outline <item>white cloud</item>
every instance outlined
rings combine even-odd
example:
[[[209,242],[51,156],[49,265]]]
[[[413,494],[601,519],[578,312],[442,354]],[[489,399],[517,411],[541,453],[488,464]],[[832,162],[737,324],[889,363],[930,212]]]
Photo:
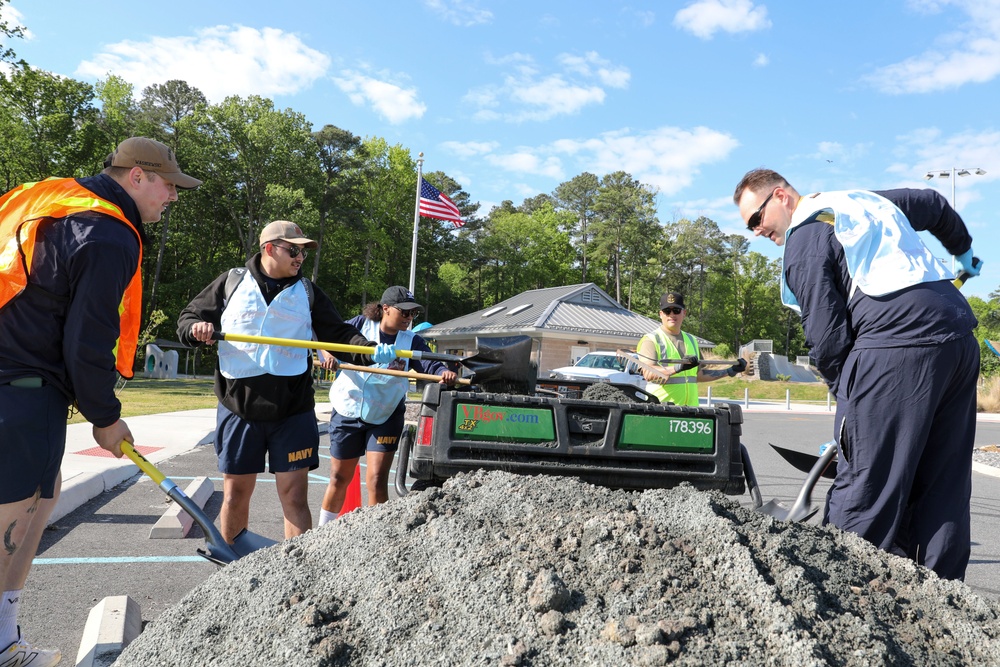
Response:
[[[230,95],[263,95],[292,94],[305,88],[324,75],[331,61],[326,55],[306,46],[296,35],[272,28],[256,29],[237,25],[206,28],[189,37],[155,37],[143,42],[128,40],[109,45],[91,60],[82,62],[75,72],[78,76],[100,79],[112,72],[134,85],[137,90],[173,79],[183,80],[202,91],[210,101],[217,102]]]
[[[509,122],[544,121],[557,116],[575,114],[588,105],[603,103],[606,96],[605,87],[626,88],[631,76],[628,68],[614,65],[595,52],[588,52],[583,55],[561,54],[556,58],[563,71],[543,75],[531,57],[518,53],[498,58],[487,56],[486,63],[510,67],[501,84],[486,85],[469,91],[463,100],[476,107],[473,117],[481,121],[504,120]],[[513,105],[509,111],[502,108],[504,104]]]
[[[910,177],[921,176],[929,171],[947,171],[953,168],[973,170],[979,168],[987,171],[986,175],[959,179],[965,187],[973,187],[1000,179],[1000,131],[964,132],[945,137],[937,128],[922,128],[898,138],[899,152],[903,159],[893,168],[899,173]]]
[[[924,1],[911,3],[915,8],[929,12],[938,11],[949,4],[968,14],[968,20],[961,30],[941,35],[937,41],[937,46],[920,54],[881,68],[866,77],[866,81],[882,92],[890,94],[923,93],[954,89],[966,84],[990,82],[1000,74],[1000,3],[995,0],[944,0],[933,2]]]
[[[352,103],[358,106],[370,106],[380,116],[392,124],[398,124],[414,118],[421,118],[428,107],[418,100],[418,94],[415,88],[406,89],[392,82],[378,79],[354,70],[344,70],[340,76],[333,77],[335,84],[348,96]]]
[[[562,140],[554,142],[551,147],[553,152],[576,156],[578,163],[586,170],[600,175],[622,169],[639,180],[657,187],[664,194],[671,195],[690,185],[700,172],[701,165],[723,161],[740,143],[730,135],[704,127],[697,127],[689,130],[668,126],[641,133],[634,133],[627,129],[606,133],[596,138],[587,140]]]
[[[753,62],[753,66],[758,68],[765,67],[770,63],[768,56],[764,54],[758,54]]]
[[[516,152],[504,154],[494,154],[486,155],[484,159],[489,163],[505,170],[522,174],[535,174],[559,180],[565,178],[561,162],[558,157],[540,155],[536,152],[528,149],[523,149]]]
[[[755,6],[752,0],[698,0],[677,12],[674,18],[674,26],[687,31],[702,39],[711,39],[717,31],[724,31],[730,33],[751,32],[769,28],[771,23],[767,16],[767,9],[763,5]]]
[[[595,52],[591,51],[582,56],[567,54],[558,55],[558,61],[569,71],[588,78],[595,77],[603,84],[615,88],[627,88],[630,78],[630,72],[627,68],[615,66]]]
[[[480,9],[475,2],[467,0],[424,0],[424,5],[452,24],[465,27],[493,22],[493,14],[488,10]]]
[[[543,79],[530,82],[523,81],[517,82],[512,78],[508,79],[508,87],[510,91],[510,99],[527,107],[524,111],[514,115],[515,120],[546,120],[558,115],[571,114],[590,104],[599,104],[604,101],[605,93],[603,89],[597,86],[581,86],[565,81],[560,75],[551,75]]]
[[[455,155],[463,158],[467,158],[490,153],[497,149],[500,145],[496,142],[468,142],[446,141],[441,143],[441,147]]]
[[[23,24],[23,14],[10,4],[2,8],[2,15],[7,24],[9,29],[14,29],[21,28],[23,39],[28,40],[34,39],[34,34]]]
[[[565,179],[567,172],[579,173],[586,171],[600,175],[623,170],[642,182],[657,187],[662,194],[671,195],[690,185],[699,174],[701,166],[725,160],[740,143],[731,136],[702,126],[688,130],[672,127],[662,127],[646,132],[633,132],[627,129],[606,133],[592,139],[564,139],[536,147],[522,147],[507,153],[496,152],[496,144],[458,144],[470,153],[474,148],[480,152],[475,156],[501,169],[521,175],[532,174],[546,177],[559,181]]]

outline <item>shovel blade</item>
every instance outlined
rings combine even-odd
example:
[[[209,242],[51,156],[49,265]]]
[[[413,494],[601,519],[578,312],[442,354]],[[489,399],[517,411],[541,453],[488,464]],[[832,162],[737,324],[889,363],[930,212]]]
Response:
[[[803,506],[796,503],[790,510],[777,500],[772,499],[755,510],[759,512],[779,520],[796,522],[801,521],[807,521],[817,513],[819,508],[808,504]]]
[[[198,553],[208,560],[220,566],[224,566],[257,550],[275,545],[275,541],[243,529],[234,540],[232,545],[227,543],[216,533],[213,540],[206,532],[206,550],[199,549]]]
[[[485,390],[500,393],[532,394],[534,391],[537,374],[532,367],[530,358],[532,347],[532,340],[528,335],[498,338],[477,338],[476,343],[479,352],[475,355],[462,360],[462,364],[474,373],[473,381]]]
[[[169,480],[164,480],[169,482],[167,493],[178,505],[186,511],[202,530],[205,536],[206,550],[199,549],[198,553],[208,560],[218,565],[225,565],[259,549],[276,544],[274,540],[261,536],[244,529],[235,539],[232,545],[228,544],[212,521],[193,500]]]

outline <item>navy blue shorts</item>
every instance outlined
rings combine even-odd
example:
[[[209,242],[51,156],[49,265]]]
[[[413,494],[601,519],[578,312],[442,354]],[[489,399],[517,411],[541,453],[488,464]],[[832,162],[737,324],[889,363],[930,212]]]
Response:
[[[230,411],[220,403],[217,409],[217,428],[214,446],[219,459],[219,471],[226,474],[252,474],[265,472],[265,458],[271,473],[287,472],[305,468],[312,470],[319,467],[319,436],[315,414],[312,410],[271,422],[245,420]]]
[[[32,497],[41,487],[41,498],[54,498],[55,486],[65,449],[68,399],[51,384],[32,389],[0,384],[0,504],[18,502]]]
[[[333,410],[329,425],[330,451],[332,457],[341,460],[360,458],[367,451],[390,453],[397,451],[399,438],[403,428],[405,417],[405,410],[396,410],[385,423],[377,425],[367,423],[358,418],[347,418]]]

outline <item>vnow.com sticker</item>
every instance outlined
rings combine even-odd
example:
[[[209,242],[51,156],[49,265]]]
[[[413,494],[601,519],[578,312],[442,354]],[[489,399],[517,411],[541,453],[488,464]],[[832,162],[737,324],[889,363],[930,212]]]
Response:
[[[525,408],[505,406],[459,404],[456,411],[454,433],[456,437],[490,440],[537,442],[555,440],[555,433],[553,415],[550,409]]]

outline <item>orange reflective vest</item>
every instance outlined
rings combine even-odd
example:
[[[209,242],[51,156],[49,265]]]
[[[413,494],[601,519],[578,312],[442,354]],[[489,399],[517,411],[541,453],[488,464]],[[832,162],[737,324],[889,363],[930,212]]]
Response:
[[[100,198],[71,178],[50,178],[43,181],[24,184],[0,197],[0,311],[27,287],[37,231],[40,223],[47,218],[63,218],[83,212],[96,211],[119,220],[135,233],[138,241],[139,233],[117,205]],[[142,247],[140,240],[138,265],[124,293],[119,307],[120,331],[115,347],[116,369],[125,378],[132,379],[141,318],[142,287],[141,278]]]

